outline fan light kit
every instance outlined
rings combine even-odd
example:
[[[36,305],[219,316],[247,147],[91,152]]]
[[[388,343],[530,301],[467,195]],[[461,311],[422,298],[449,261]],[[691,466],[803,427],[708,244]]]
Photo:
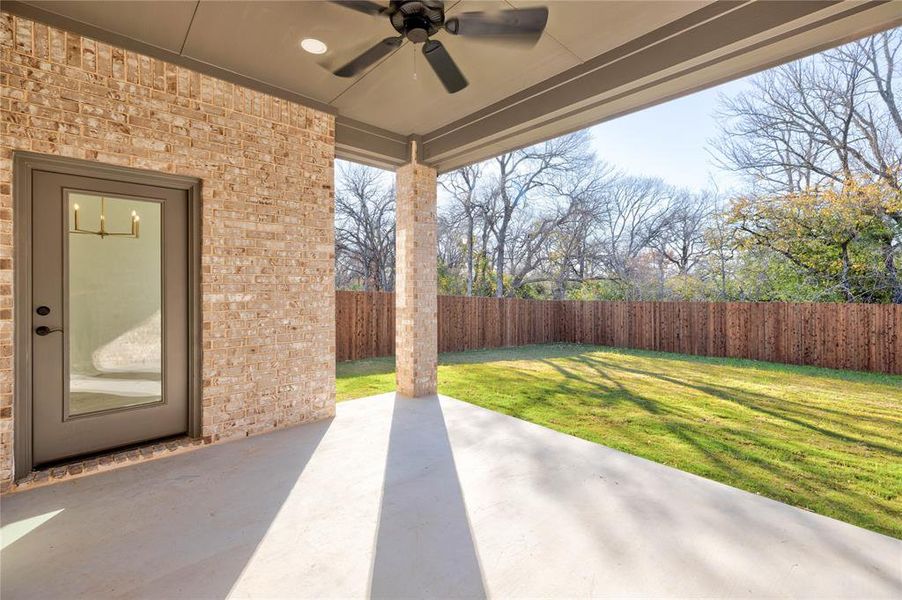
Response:
[[[422,53],[448,92],[455,93],[467,87],[468,82],[442,43],[430,38],[442,30],[453,35],[505,42],[535,44],[544,30],[549,12],[546,6],[494,12],[463,12],[449,18],[445,16],[444,2],[440,0],[390,0],[388,7],[369,0],[332,0],[335,4],[376,17],[387,16],[394,30],[400,35],[385,38],[346,64],[334,71],[334,75],[347,78],[355,76],[402,46],[405,39],[414,44],[422,44]]]
[[[323,42],[314,38],[305,38],[300,41],[301,48],[309,53],[319,55],[325,53],[328,49],[327,45]]]

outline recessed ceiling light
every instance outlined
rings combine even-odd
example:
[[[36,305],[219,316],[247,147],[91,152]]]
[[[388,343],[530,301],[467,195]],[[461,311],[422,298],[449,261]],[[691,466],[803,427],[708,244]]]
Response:
[[[302,49],[313,54],[324,54],[328,49],[326,43],[314,38],[304,38],[301,42]]]

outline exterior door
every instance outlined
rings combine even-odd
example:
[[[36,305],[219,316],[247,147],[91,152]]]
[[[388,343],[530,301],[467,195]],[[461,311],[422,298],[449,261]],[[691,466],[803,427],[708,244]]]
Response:
[[[189,329],[188,324],[188,202],[187,191],[74,175],[34,171],[32,181],[32,363],[33,464],[38,465],[186,432],[188,428]]]

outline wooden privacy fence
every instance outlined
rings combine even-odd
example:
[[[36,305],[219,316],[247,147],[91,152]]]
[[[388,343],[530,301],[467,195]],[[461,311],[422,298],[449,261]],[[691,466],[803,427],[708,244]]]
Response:
[[[438,300],[438,345],[441,352],[556,342],[567,342],[758,360],[856,370],[902,374],[902,305],[753,303],[557,301],[440,296]],[[394,353],[394,295],[390,293],[339,291],[336,300],[336,359],[340,361],[390,355]]]
[[[667,302],[599,302],[561,301],[559,341],[584,343],[719,357],[744,358],[782,363],[819,366],[833,368],[902,374],[902,305],[767,303]]]

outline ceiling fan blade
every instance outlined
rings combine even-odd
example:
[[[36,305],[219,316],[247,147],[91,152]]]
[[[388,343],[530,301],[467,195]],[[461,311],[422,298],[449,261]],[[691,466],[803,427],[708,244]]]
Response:
[[[535,43],[540,37],[547,23],[548,11],[547,7],[537,7],[514,10],[507,10],[493,13],[481,12],[466,12],[446,20],[444,27],[448,32],[456,35],[472,37],[507,39]]]
[[[381,41],[338,69],[334,71],[335,75],[341,77],[353,77],[392,52],[401,46],[403,39],[401,36],[385,38]]]
[[[379,15],[386,11],[387,7],[372,1],[366,0],[331,0],[332,3],[360,12],[371,15]]]
[[[466,79],[463,75],[446,49],[439,41],[431,40],[425,43],[423,47],[423,52],[427,61],[430,65],[448,92],[453,94],[467,87],[468,83]]]

